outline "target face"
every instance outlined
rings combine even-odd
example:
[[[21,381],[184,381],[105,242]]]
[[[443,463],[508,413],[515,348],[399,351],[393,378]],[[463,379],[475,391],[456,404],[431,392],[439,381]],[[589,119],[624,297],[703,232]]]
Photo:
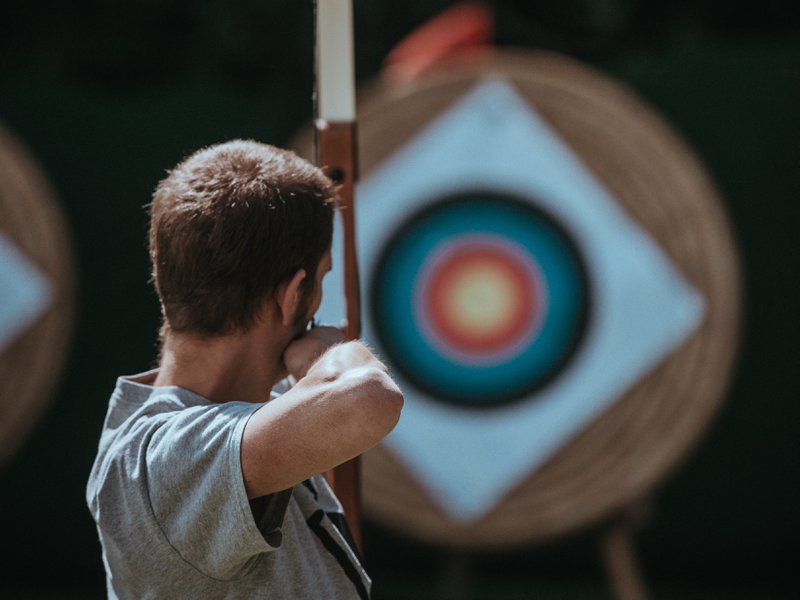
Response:
[[[471,191],[432,202],[396,230],[384,247],[371,278],[371,303],[377,336],[394,367],[401,371],[408,380],[435,399],[470,407],[494,407],[523,399],[552,380],[570,360],[585,329],[589,303],[588,279],[576,247],[559,223],[531,203],[503,193]]]
[[[503,80],[489,79],[478,84],[366,176],[358,185],[356,244],[361,266],[360,284],[365,293],[362,337],[384,359],[405,395],[403,417],[385,443],[452,519],[465,522],[481,518],[530,473],[555,455],[573,436],[615,402],[697,328],[704,317],[704,299],[682,276],[652,237],[637,224],[510,83]],[[342,278],[328,277],[319,317],[324,321],[338,323],[344,314]],[[334,271],[342,272],[342,257],[334,253]],[[335,247],[341,247],[341,228],[335,228]]]

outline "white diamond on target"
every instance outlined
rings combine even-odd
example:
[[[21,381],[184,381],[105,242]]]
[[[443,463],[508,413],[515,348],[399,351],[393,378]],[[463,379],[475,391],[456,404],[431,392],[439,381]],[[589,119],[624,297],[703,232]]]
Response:
[[[0,352],[39,317],[49,305],[52,299],[52,289],[50,283],[37,267],[30,262],[6,237],[0,234]]]

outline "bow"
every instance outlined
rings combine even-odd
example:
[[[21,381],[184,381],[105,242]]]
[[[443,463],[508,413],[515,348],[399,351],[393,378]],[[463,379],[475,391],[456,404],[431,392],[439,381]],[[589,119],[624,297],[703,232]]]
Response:
[[[357,173],[355,106],[355,88],[351,0],[315,0],[316,26],[316,40],[314,112],[314,160],[339,187],[338,206],[343,228],[344,250],[344,284],[347,318],[346,337],[351,340],[360,337],[360,298],[358,269],[355,244],[354,189]],[[326,475],[342,505],[356,543],[361,549],[360,510],[360,460],[356,458],[337,467]]]

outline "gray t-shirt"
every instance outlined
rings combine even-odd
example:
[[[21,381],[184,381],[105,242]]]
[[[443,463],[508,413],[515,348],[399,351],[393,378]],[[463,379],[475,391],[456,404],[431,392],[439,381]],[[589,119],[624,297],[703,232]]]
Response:
[[[349,599],[368,598],[371,581],[334,521],[341,518],[342,509],[323,477],[317,476],[290,489],[254,501],[252,508],[245,491],[240,462],[241,438],[247,420],[261,405],[241,402],[215,403],[180,387],[152,387],[142,382],[152,380],[153,372],[119,379],[111,397],[95,463],[87,487],[87,502],[97,525],[102,546],[109,598],[170,598]]]

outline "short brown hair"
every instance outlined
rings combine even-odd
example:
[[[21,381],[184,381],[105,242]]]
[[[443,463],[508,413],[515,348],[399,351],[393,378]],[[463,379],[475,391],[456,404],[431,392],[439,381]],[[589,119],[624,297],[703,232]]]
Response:
[[[165,329],[212,336],[248,329],[254,322],[265,300],[275,292],[278,285],[302,268],[312,284],[318,263],[331,244],[335,193],[332,182],[317,168],[289,151],[253,141],[236,140],[197,151],[177,166],[157,185],[150,208],[150,251],[153,281],[160,300]]]

